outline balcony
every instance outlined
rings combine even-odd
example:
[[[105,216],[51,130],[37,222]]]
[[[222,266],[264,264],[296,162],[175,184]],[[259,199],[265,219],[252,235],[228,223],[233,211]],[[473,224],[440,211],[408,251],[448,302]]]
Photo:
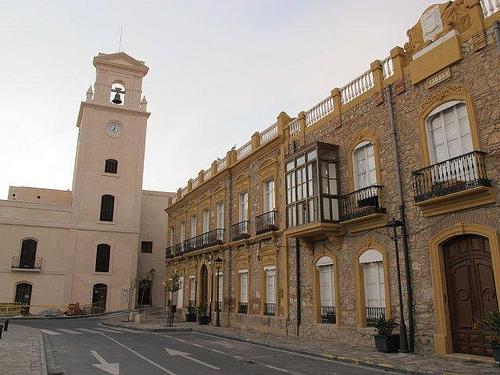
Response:
[[[278,230],[277,220],[278,216],[278,212],[275,210],[273,210],[260,215],[255,218],[256,231],[256,235],[268,232]]]
[[[378,319],[383,316],[385,316],[386,311],[385,307],[366,307],[366,317],[367,325],[369,326],[373,326],[377,319]]]
[[[335,324],[336,322],[336,311],[335,306],[321,306],[321,323],[330,324]]]
[[[412,172],[412,183],[414,192],[415,204],[422,208],[423,216],[433,216],[458,210],[495,202],[495,195],[491,183],[486,174],[485,159],[486,153],[479,151],[474,151]]]
[[[26,258],[18,256],[13,256],[11,262],[11,269],[14,271],[25,271],[40,272],[41,268],[42,260],[42,257]]]
[[[382,207],[382,200],[383,186],[373,185],[344,195],[340,198],[340,221],[349,226],[349,231],[352,233],[378,227],[384,225],[386,220],[383,215],[386,211],[384,207]]]
[[[241,240],[249,237],[249,223],[250,223],[247,219],[246,221],[242,221],[238,223],[232,225],[232,240],[235,241]]]
[[[182,254],[183,248],[183,243],[179,243],[172,246],[166,248],[165,257],[165,259],[170,259]]]
[[[223,243],[224,235],[224,229],[217,229],[210,231],[194,237],[186,240],[183,244],[183,249],[182,254],[186,253],[200,249],[212,246],[220,245]]]

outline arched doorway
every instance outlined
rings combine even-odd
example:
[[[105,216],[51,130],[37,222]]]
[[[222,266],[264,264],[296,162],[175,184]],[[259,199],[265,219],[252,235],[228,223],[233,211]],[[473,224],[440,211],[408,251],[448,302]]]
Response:
[[[484,334],[479,330],[478,321],[485,314],[498,309],[498,305],[492,260],[488,238],[474,234],[465,234],[453,237],[442,244],[448,302],[449,317],[453,350],[455,352],[479,355],[491,355],[491,349]]]
[[[151,287],[152,281],[150,280],[144,279],[139,281],[138,296],[138,305],[151,305]]]
[[[32,285],[27,283],[20,283],[16,285],[15,300],[16,303],[21,303],[23,306],[21,310],[22,314],[28,314],[29,312],[29,307],[31,300],[32,289]]]
[[[202,265],[200,273],[201,286],[200,295],[200,303],[203,304],[208,310],[208,271],[206,265]]]
[[[95,284],[93,288],[92,303],[92,309],[93,313],[97,313],[106,311],[107,289],[107,285],[105,284]]]

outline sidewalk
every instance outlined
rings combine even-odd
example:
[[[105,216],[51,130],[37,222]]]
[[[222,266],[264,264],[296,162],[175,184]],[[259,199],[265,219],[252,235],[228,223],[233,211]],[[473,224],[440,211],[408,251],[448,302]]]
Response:
[[[8,375],[42,375],[42,370],[40,351],[40,339],[41,335],[38,329],[31,328],[14,324],[10,322],[7,332],[3,332],[0,342],[0,373]]]
[[[486,359],[480,362],[473,357],[458,355],[443,356],[410,354],[386,354],[378,352],[372,347],[350,346],[344,343],[336,343],[332,341],[323,341],[293,336],[277,336],[269,334],[250,332],[228,327],[201,326],[196,323],[176,322],[175,327],[169,328],[158,316],[151,319],[147,319],[145,323],[123,322],[123,318],[105,320],[102,324],[156,332],[183,330],[188,330],[241,341],[258,344],[274,348],[362,365],[411,374],[436,375],[489,375],[500,374],[500,368],[494,366],[493,359]]]

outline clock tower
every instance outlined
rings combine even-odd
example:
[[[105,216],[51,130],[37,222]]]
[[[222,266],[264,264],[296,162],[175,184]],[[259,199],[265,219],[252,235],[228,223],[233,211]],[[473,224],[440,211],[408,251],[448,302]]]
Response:
[[[110,54],[99,53],[92,61],[96,69],[96,82],[87,92],[85,101],[81,103],[77,122],[78,136],[72,191],[72,228],[75,250],[69,255],[68,274],[73,276],[67,285],[65,293],[70,301],[85,304],[98,302],[105,305],[106,310],[117,310],[126,308],[130,283],[136,276],[140,226],[143,171],[147,120],[150,114],[146,109],[146,101],[142,94],[142,80],[148,71],[147,65],[122,52]]]

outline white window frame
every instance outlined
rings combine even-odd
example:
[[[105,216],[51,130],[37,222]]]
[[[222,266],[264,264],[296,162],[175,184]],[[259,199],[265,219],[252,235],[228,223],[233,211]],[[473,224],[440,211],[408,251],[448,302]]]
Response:
[[[372,249],[368,249],[359,257],[359,261],[362,268],[363,283],[365,298],[365,307],[375,307],[386,308],[385,295],[385,273],[382,254],[378,250]],[[376,282],[369,284],[369,276],[375,276]],[[375,285],[375,289],[370,287],[371,285]],[[373,290],[375,294],[371,294]]]
[[[277,278],[277,274],[276,269],[275,267],[271,267],[267,269],[265,269],[266,277],[266,303],[276,303],[276,292],[277,284],[276,285]],[[270,280],[272,280],[272,288],[269,287],[270,284]]]
[[[239,273],[239,301],[241,303],[248,303],[248,299],[249,279],[249,275],[248,270],[240,270]],[[242,277],[245,277],[246,281],[246,288],[243,288]]]
[[[474,147],[472,140],[472,131],[470,125],[469,115],[466,103],[462,101],[450,101],[435,108],[427,117],[425,123],[426,131],[428,142],[428,148],[431,164],[436,164],[473,151]],[[460,149],[458,155],[450,156],[450,142],[454,140],[449,138],[444,120],[444,111],[453,108],[454,121],[449,124],[453,124],[458,136],[456,139]],[[442,160],[438,160],[436,140],[434,134],[437,129],[441,129],[443,136],[443,143],[438,144],[445,146],[446,157]],[[463,133],[460,127],[460,119],[458,115],[458,106],[463,105],[466,113],[465,117],[468,129],[468,133]],[[464,143],[464,136],[469,138],[470,149],[465,148],[468,146]],[[432,129],[434,121],[440,121],[439,125],[436,129]]]
[[[239,195],[239,222],[247,221],[248,219],[248,199],[249,197],[248,192],[241,192]]]
[[[266,180],[263,184],[263,189],[264,213],[269,212],[275,210],[276,207],[275,202],[275,186],[274,179]]]
[[[174,246],[175,244],[175,227],[171,226],[173,227],[170,227],[170,246]]]
[[[189,277],[190,281],[190,301],[194,301],[195,305],[196,303],[196,280],[194,275],[192,275]]]
[[[363,141],[356,146],[353,151],[353,164],[354,178],[355,190],[362,189],[377,184],[377,169],[376,164],[374,143],[367,141]],[[365,170],[361,171],[359,166],[363,160]],[[368,151],[371,150],[371,153]]]
[[[191,215],[190,218],[190,236],[191,238],[196,237],[197,233],[197,216],[195,215]]]
[[[225,224],[224,219],[224,202],[220,202],[216,204],[216,223],[217,229],[224,229]]]
[[[320,297],[319,299],[320,305],[327,307],[336,305],[335,277],[335,273],[333,260],[329,257],[323,256],[316,262],[316,266],[318,273],[318,285]],[[325,284],[324,275],[329,276],[326,283],[327,291],[323,291]],[[326,299],[325,295],[330,295]]]
[[[208,209],[204,209],[202,212],[202,233],[206,233],[210,231],[210,212]]]
[[[184,305],[184,278],[185,277],[181,276],[179,278],[179,289],[177,292],[177,308],[182,309]]]

